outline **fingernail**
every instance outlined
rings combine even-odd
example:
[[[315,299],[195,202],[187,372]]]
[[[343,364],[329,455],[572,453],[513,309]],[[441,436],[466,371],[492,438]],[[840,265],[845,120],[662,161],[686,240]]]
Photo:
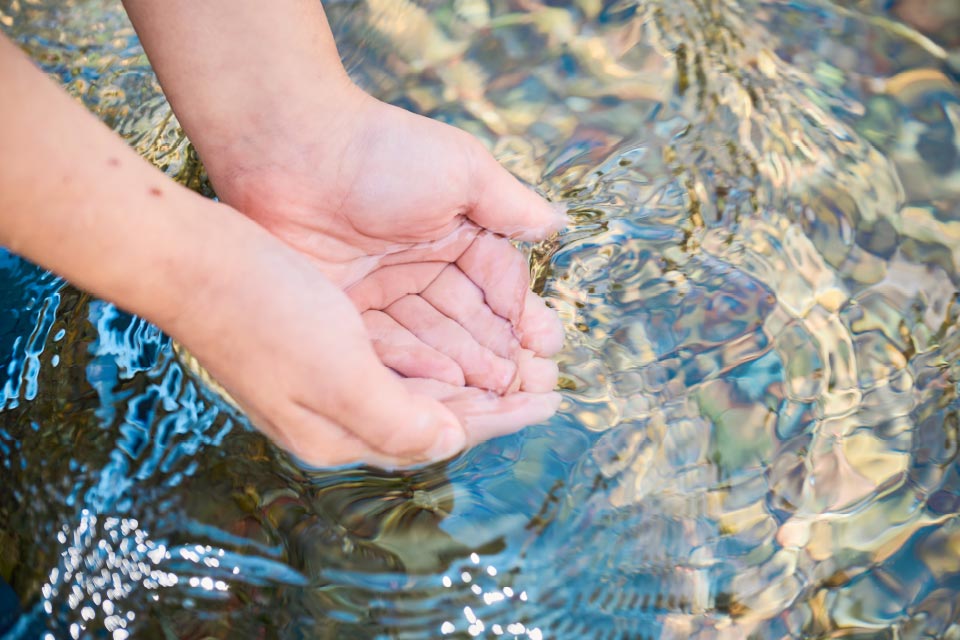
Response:
[[[432,460],[442,460],[453,456],[459,453],[466,448],[466,435],[462,427],[458,424],[447,424],[440,432],[434,444],[427,453],[428,457]]]

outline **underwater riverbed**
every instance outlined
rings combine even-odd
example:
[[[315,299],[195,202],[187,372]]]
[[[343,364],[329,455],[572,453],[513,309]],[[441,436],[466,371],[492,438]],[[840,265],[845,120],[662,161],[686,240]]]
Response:
[[[530,250],[535,286],[562,314],[568,341],[560,357],[564,405],[548,423],[484,444],[445,465],[399,475],[366,470],[306,474],[183,367],[159,330],[0,250],[0,576],[14,591],[21,615],[0,608],[0,638],[469,638],[590,639],[960,638],[960,322],[960,6],[953,0],[543,0],[337,0],[326,4],[346,64],[360,85],[384,100],[467,129],[486,141],[506,167],[570,210],[570,226],[557,237]],[[0,28],[148,159],[188,186],[212,195],[198,160],[179,130],[118,1],[0,0]]]

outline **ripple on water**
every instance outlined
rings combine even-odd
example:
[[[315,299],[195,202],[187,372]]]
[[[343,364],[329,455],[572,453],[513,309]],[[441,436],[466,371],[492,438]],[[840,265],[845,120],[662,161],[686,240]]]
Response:
[[[328,6],[353,77],[380,97],[479,134],[512,171],[569,207],[572,222],[560,236],[530,250],[534,282],[566,322],[568,342],[560,357],[565,404],[551,423],[481,446],[446,466],[393,476],[363,469],[305,475],[182,367],[159,331],[8,255],[0,255],[5,312],[0,315],[0,352],[5,353],[0,421],[0,576],[12,584],[27,611],[12,637],[220,637],[415,638],[491,636],[531,638],[949,637],[960,610],[958,420],[958,252],[960,248],[960,91],[949,19],[939,31],[912,3],[846,3],[743,0],[545,4],[457,0],[425,3],[368,1]],[[0,22],[63,84],[168,174],[205,193],[210,190],[116,2],[19,3],[0,9]]]

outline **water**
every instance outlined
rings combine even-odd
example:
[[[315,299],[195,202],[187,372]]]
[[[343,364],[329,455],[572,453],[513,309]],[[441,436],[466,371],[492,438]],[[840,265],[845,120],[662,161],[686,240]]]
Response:
[[[960,638],[960,493],[958,385],[960,378],[960,12],[954,2],[687,0],[540,2],[368,0],[327,5],[347,64],[360,83],[383,99],[468,129],[483,138],[511,170],[570,207],[572,223],[561,236],[531,251],[536,287],[562,313],[569,341],[561,357],[565,405],[551,422],[477,448],[447,465],[395,476],[367,470],[312,475],[301,472],[177,362],[167,338],[150,326],[9,255],[0,254],[0,408],[0,575],[13,586],[26,613],[7,637],[268,638]],[[117,2],[15,2],[0,3],[0,21],[58,80],[172,177],[209,194],[201,166],[183,138]]]

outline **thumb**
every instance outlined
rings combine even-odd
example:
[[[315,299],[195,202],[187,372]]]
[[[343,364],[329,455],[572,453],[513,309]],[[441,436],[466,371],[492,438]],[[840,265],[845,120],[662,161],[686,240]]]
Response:
[[[436,461],[452,456],[465,448],[467,440],[465,431],[458,418],[438,400],[413,393],[405,388],[398,376],[377,362],[352,382],[344,377],[340,402],[336,403],[336,415],[327,416],[341,425],[372,448],[388,457],[410,461]]]
[[[551,203],[523,184],[496,161],[494,157],[478,143],[473,151],[471,182],[476,190],[472,208],[467,215],[476,224],[493,232],[510,238],[531,241],[542,240],[565,226],[567,221],[566,208],[557,203]]]

